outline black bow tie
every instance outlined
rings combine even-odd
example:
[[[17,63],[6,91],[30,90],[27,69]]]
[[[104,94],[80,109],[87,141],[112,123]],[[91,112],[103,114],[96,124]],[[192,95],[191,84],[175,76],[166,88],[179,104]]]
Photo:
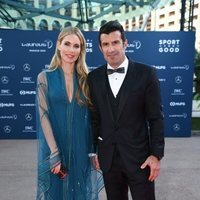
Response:
[[[124,73],[125,72],[125,68],[123,67],[119,67],[121,68],[112,69],[108,68],[110,69],[107,69],[107,73],[108,75],[112,74],[116,72],[117,73]]]

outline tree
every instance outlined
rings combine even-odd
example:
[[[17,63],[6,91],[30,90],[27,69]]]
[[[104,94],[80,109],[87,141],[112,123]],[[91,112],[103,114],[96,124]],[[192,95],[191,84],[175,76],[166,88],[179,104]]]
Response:
[[[200,100],[200,51],[199,53],[196,49],[195,51],[195,58],[194,65],[195,65],[194,69],[194,73],[195,77],[194,80],[194,84],[195,90],[193,98],[195,100]],[[200,107],[200,104],[197,106]]]

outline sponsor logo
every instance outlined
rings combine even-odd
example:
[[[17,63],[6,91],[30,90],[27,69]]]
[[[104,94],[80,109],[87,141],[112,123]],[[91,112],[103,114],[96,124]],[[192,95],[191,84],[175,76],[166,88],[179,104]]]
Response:
[[[6,76],[2,76],[1,79],[2,84],[8,84],[9,80],[10,79]]]
[[[23,107],[34,107],[36,105],[34,104],[26,103],[22,104],[21,102],[20,106]]]
[[[10,89],[1,89],[0,96],[12,96],[13,95],[10,91]]]
[[[36,93],[36,91],[30,91],[20,90],[19,93],[21,95],[35,95]]]
[[[34,130],[34,126],[26,126],[25,125],[24,130],[21,131],[26,133],[27,132],[36,132],[36,130]]]
[[[170,94],[173,95],[185,95],[185,92],[184,94],[183,89],[174,89],[172,93]]]
[[[158,43],[159,43],[159,47],[158,51],[161,53],[178,53],[180,50],[180,40],[178,39],[160,39]]]
[[[7,133],[11,133],[12,129],[11,126],[7,125],[3,127],[4,132]]]
[[[126,52],[126,53],[130,53],[135,52],[135,51],[140,49],[142,45],[141,41],[137,40],[133,40],[135,41],[130,42],[127,47]]]
[[[4,69],[13,70],[15,69],[15,65],[11,65],[13,64],[6,66],[0,66],[0,69]]]
[[[9,120],[10,119],[16,120],[17,119],[17,115],[15,114],[13,114],[9,116],[0,116],[0,119],[4,120],[4,119],[8,120],[7,119]]]
[[[186,103],[185,102],[170,102],[170,106],[172,107],[179,106],[184,106],[182,107],[186,106]]]
[[[172,118],[187,118],[187,113],[184,113],[180,114],[170,114],[169,117]]]
[[[27,48],[29,52],[34,52],[32,53],[37,52],[35,53],[40,52],[46,52],[47,50],[52,48],[53,46],[53,42],[50,40],[46,40],[43,42],[33,42],[21,43],[21,45],[23,48]]]
[[[32,77],[23,77],[22,81],[20,81],[20,83],[27,84],[32,84],[36,82],[34,81],[32,81]]]
[[[25,118],[27,121],[31,121],[32,119],[32,115],[29,113],[28,112],[25,116]]]
[[[159,70],[166,70],[166,66],[164,65],[153,65],[153,67]]]
[[[162,82],[166,82],[166,78],[159,78],[159,81]]]
[[[176,76],[175,79],[175,83],[179,84],[182,83],[182,77],[180,76]]]
[[[189,70],[190,66],[189,68],[189,65],[185,65],[181,66],[172,66],[171,69],[176,70]]]
[[[177,123],[173,125],[173,129],[176,133],[177,132],[180,130],[180,124]]]
[[[93,41],[89,39],[87,39],[86,42],[86,52],[88,53],[92,53],[93,51]]]
[[[24,71],[28,72],[29,70],[30,72],[31,68],[30,64],[27,64],[27,63],[23,65],[23,67]]]
[[[6,103],[0,102],[0,106],[1,108],[6,107],[15,107],[15,104],[13,103]]]
[[[4,51],[3,50],[3,46],[2,41],[4,39],[0,38],[0,52]]]

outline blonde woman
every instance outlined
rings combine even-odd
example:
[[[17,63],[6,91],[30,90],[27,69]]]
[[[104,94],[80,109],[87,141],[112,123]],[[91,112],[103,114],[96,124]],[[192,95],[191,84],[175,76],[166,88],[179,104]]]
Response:
[[[92,140],[90,130],[90,123],[88,109],[90,102],[87,81],[87,76],[88,70],[85,62],[86,48],[86,42],[80,30],[76,27],[69,27],[63,29],[58,36],[55,53],[50,64],[50,69],[41,72],[38,76],[37,85],[36,112],[37,110],[38,147],[38,177],[37,200],[43,199],[48,200],[98,200],[98,192],[102,186],[99,181],[103,181],[91,164],[89,154],[93,151],[92,146]]]

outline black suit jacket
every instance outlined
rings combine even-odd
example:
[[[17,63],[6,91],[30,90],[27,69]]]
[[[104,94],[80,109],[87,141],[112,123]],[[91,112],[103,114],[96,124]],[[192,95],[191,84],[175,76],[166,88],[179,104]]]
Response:
[[[129,60],[128,70],[124,80],[119,102],[118,113],[115,121],[114,119],[108,95],[108,79],[106,71],[107,67],[105,65],[98,68],[89,73],[88,80],[93,107],[91,110],[92,128],[94,139],[94,143],[97,148],[101,170],[105,172],[109,170],[111,166],[114,150],[114,146],[117,145],[125,168],[130,172],[137,169],[145,160],[150,155],[154,155],[158,157],[163,157],[164,153],[164,137],[163,116],[161,108],[161,103],[159,82],[156,76],[156,72],[154,68],[140,63],[136,63]]]

